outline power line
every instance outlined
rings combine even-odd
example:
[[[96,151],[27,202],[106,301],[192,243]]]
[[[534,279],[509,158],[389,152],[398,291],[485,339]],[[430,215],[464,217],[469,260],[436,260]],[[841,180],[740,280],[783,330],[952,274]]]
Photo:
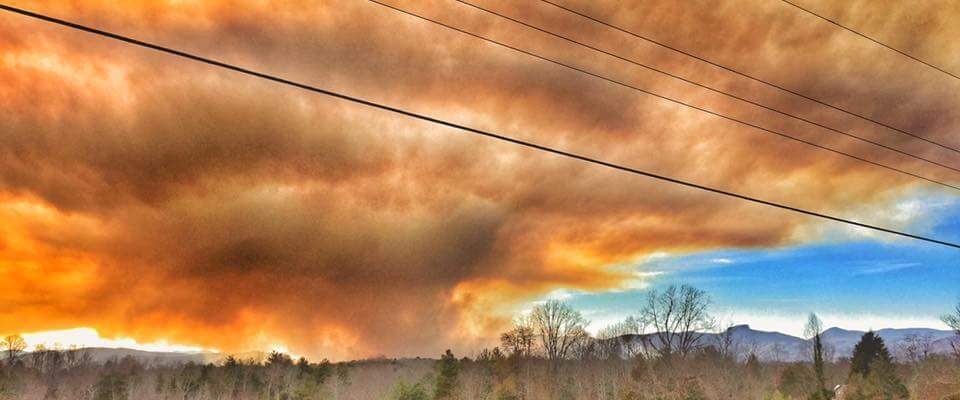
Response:
[[[902,134],[928,143],[953,152],[960,154],[960,148],[941,143],[910,132],[859,113],[854,112],[783,86],[761,78],[756,77],[697,55],[632,31],[597,18],[587,14],[559,4],[551,0],[539,0],[542,2],[629,35],[653,44],[684,55],[751,80],[830,108],[843,113],[875,124]]]
[[[960,191],[960,186],[958,186],[874,161],[790,135],[733,117],[656,93],[642,88],[577,67],[532,52],[447,24],[377,0],[367,0],[373,3],[393,10],[487,42],[505,48],[581,73],[679,105],[686,107],[750,127],[791,140],[853,159],[862,162],[952,189]]]
[[[699,87],[755,106],[788,117],[867,143],[909,157],[956,172],[960,173],[960,169],[935,161],[859,136],[833,128],[824,124],[765,105],[712,87],[654,67],[633,59],[613,53],[543,28],[463,0],[453,0],[468,6],[552,36],[606,55],[613,57],[617,59]]]
[[[934,65],[893,47],[853,29],[846,26],[836,21],[816,13],[793,2],[786,0],[780,0],[783,2],[841,28],[897,53],[912,60],[950,76],[956,79],[960,79],[960,77],[948,71]]]
[[[486,137],[613,169],[734,198],[828,220],[908,238],[960,249],[960,244],[859,222],[782,204],[694,183],[629,167],[503,135],[471,127],[387,105],[328,90],[209,58],[174,49],[49,16],[6,5],[0,3],[0,9],[36,19],[168,54],[180,57],[262,79],[321,94],[443,126]]]

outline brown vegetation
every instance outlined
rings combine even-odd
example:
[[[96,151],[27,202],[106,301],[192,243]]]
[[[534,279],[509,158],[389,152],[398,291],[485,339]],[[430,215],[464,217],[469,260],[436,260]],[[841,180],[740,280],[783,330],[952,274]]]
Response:
[[[84,349],[58,350],[41,349],[23,354],[23,341],[14,335],[3,340],[6,361],[0,364],[0,399],[161,400],[389,399],[404,400],[448,399],[519,400],[588,399],[630,400],[813,399],[873,400],[878,399],[956,399],[960,394],[960,359],[926,351],[921,337],[905,341],[901,359],[894,360],[882,339],[871,331],[864,335],[851,356],[826,362],[818,338],[821,332],[820,321],[812,314],[808,322],[808,335],[813,339],[809,362],[763,362],[747,347],[732,342],[732,337],[718,336],[717,343],[695,340],[683,351],[665,349],[679,336],[648,335],[646,340],[630,340],[643,330],[643,318],[633,318],[604,330],[594,339],[584,329],[585,321],[578,312],[562,302],[552,301],[536,306],[528,317],[518,319],[515,327],[502,336],[502,345],[459,359],[448,349],[440,359],[381,359],[334,363],[324,360],[317,363],[274,352],[262,362],[227,357],[217,363],[158,364],[127,357],[96,364]],[[671,319],[712,321],[704,306],[671,308]],[[674,288],[651,294],[651,300],[667,294],[693,293],[694,297],[678,296],[688,304],[710,304],[704,293],[691,288]],[[664,302],[648,302],[640,315],[661,320]]]

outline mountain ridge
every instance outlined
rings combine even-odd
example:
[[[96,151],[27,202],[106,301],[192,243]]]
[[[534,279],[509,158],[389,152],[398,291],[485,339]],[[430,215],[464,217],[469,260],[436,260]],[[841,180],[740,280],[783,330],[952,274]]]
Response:
[[[753,353],[763,361],[772,361],[791,362],[809,359],[809,350],[812,345],[812,340],[774,331],[753,330],[747,323],[730,327],[725,333],[729,332],[734,352],[744,355]],[[909,339],[928,342],[930,353],[946,354],[953,350],[949,343],[955,335],[954,331],[929,328],[885,328],[873,331],[881,337],[894,357],[903,360],[906,356],[904,347]],[[851,330],[836,327],[832,327],[823,331],[821,336],[828,358],[834,361],[851,356],[854,346],[867,331]],[[704,333],[700,340],[700,345],[720,344],[724,333]],[[656,333],[620,336],[619,340],[635,341],[645,337],[654,340]]]
[[[763,361],[793,362],[809,359],[810,340],[776,331],[753,330],[747,323],[730,327],[727,331],[732,339],[733,350],[743,356],[752,353]],[[118,360],[128,356],[147,364],[210,363],[219,363],[231,355],[242,360],[262,361],[266,358],[267,352],[253,351],[230,353],[208,352],[163,352],[123,348],[89,347],[76,349],[89,354],[91,362],[102,363],[112,360]],[[904,358],[903,344],[911,337],[920,337],[929,342],[931,353],[946,354],[952,350],[950,343],[955,335],[953,331],[928,328],[886,328],[873,331],[883,339],[893,355],[900,360]],[[855,345],[866,331],[852,330],[834,327],[822,331],[822,339],[829,358],[835,360],[850,356]],[[655,333],[622,335],[616,339],[626,343],[638,344],[645,338],[653,340]],[[700,340],[701,345],[718,344],[722,339],[722,333],[704,333]]]

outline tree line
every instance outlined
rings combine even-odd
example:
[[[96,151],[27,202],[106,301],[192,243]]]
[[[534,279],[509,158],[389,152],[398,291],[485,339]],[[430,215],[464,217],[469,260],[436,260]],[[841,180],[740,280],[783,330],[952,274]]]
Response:
[[[512,326],[500,335],[498,345],[459,358],[449,349],[437,359],[377,359],[335,363],[325,360],[315,362],[274,352],[261,361],[227,356],[217,362],[169,364],[145,362],[129,356],[96,364],[83,349],[50,349],[40,346],[28,353],[23,338],[12,334],[0,341],[4,359],[0,366],[0,399],[38,399],[126,400],[130,399],[233,400],[389,399],[394,400],[544,400],[548,399],[661,400],[755,399],[760,400],[834,400],[915,399],[960,400],[960,304],[941,319],[954,330],[953,356],[938,355],[922,337],[911,338],[899,344],[900,359],[894,358],[887,343],[873,331],[864,334],[849,355],[837,357],[822,339],[824,325],[814,313],[805,320],[806,360],[797,362],[761,360],[756,347],[738,341],[729,326],[723,326],[710,312],[711,301],[708,293],[688,285],[675,285],[649,291],[634,315],[590,334],[586,318],[570,305],[558,300],[543,301],[513,321]]]

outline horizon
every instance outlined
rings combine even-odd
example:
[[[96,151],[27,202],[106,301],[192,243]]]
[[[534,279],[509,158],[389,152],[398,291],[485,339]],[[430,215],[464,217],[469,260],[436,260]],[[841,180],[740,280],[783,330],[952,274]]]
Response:
[[[287,354],[296,359],[302,356],[290,353],[285,349],[251,349],[226,352],[215,349],[192,348],[187,346],[172,345],[165,343],[138,343],[130,338],[114,339],[100,338],[92,328],[76,328],[60,332],[52,331],[33,333],[24,333],[20,334],[26,342],[25,353],[37,351],[39,345],[44,350],[71,350],[96,349],[129,350],[156,353],[201,354],[236,355],[255,353],[266,354],[277,352]],[[914,326],[908,327],[886,327],[874,329],[853,329],[836,326],[825,325],[824,333],[836,330],[861,333],[894,330],[932,330],[946,334],[952,334],[952,330],[948,326],[946,329]],[[436,359],[443,350],[439,350],[430,355],[412,355],[392,356],[384,354],[373,355],[354,359],[330,360],[335,362],[366,360],[385,357],[398,359],[411,358],[419,358]],[[795,334],[774,330],[759,329],[746,323],[727,326],[724,330],[739,328],[746,328],[756,332],[777,333],[786,335],[806,341],[812,340],[801,334]],[[48,338],[77,337],[86,336],[86,340],[74,343],[68,343],[50,342]],[[478,352],[463,353],[455,351],[453,353],[472,357]],[[641,332],[640,335],[653,335],[657,332]],[[702,333],[718,333],[708,331]]]
[[[19,0],[14,6],[287,79],[294,87],[5,11],[0,14],[0,299],[0,336],[20,334],[30,346],[99,344],[177,351],[280,351],[316,359],[354,359],[378,356],[435,357],[448,348],[465,355],[496,346],[518,317],[549,300],[561,300],[581,314],[591,335],[638,313],[650,292],[685,283],[706,292],[716,321],[801,337],[810,312],[818,314],[824,326],[861,331],[889,328],[950,329],[941,319],[960,302],[960,223],[960,95],[960,80],[774,0],[639,3],[568,1],[570,7],[638,31],[695,55],[804,94],[798,97],[539,2],[477,3],[615,54],[614,58],[457,2],[394,2],[400,8],[539,55],[530,56],[371,2],[335,0],[314,5],[293,1],[135,1],[117,5],[107,1]],[[960,10],[934,4],[845,4],[810,0],[810,4],[949,70],[960,70],[952,54],[960,54]],[[482,130],[581,156],[573,157],[475,135]],[[303,88],[313,87],[404,110],[406,115],[329,96]],[[652,174],[715,189],[706,191],[649,178]],[[717,89],[710,91],[653,71],[659,69]],[[770,112],[717,91],[784,112]]]

